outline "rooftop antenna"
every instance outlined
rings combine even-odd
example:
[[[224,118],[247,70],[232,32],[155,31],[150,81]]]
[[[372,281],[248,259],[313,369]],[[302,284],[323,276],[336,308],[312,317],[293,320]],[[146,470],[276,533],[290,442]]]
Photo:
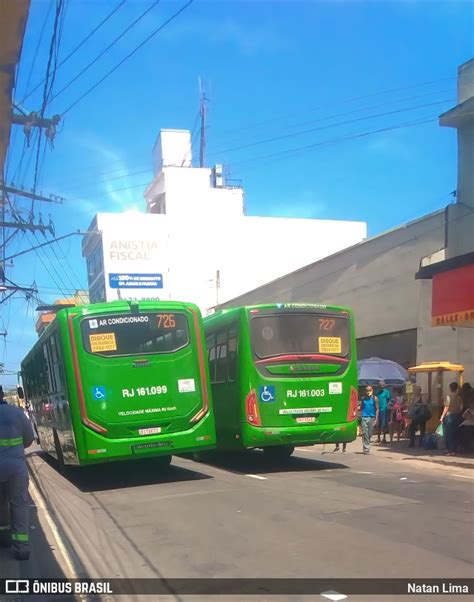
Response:
[[[206,103],[208,100],[201,77],[199,77],[200,110],[199,108],[200,116],[200,153],[199,164],[200,168],[203,168],[205,163],[206,131],[206,126],[207,108]]]

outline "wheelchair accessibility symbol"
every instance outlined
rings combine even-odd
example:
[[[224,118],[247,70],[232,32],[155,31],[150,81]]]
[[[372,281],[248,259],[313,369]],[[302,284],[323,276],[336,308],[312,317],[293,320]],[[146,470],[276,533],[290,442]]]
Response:
[[[275,388],[274,386],[270,386],[264,385],[266,386],[260,386],[259,391],[259,397],[262,402],[266,403],[275,401]]]
[[[106,394],[105,387],[97,386],[93,388],[93,396],[94,400],[99,401],[103,400],[106,398]]]

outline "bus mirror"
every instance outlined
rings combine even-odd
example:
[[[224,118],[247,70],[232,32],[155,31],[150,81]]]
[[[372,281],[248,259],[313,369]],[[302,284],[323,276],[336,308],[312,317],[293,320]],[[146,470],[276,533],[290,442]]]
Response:
[[[22,386],[17,386],[17,394],[19,398],[19,399],[23,400],[25,399],[24,392]]]

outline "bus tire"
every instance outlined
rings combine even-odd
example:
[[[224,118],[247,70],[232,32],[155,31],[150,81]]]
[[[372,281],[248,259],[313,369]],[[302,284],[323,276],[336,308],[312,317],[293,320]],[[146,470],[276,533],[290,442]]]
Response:
[[[58,435],[56,429],[54,429],[53,433],[55,449],[57,457],[57,462],[59,471],[61,474],[65,474],[66,470],[66,466],[64,462],[64,458],[63,454]]]
[[[160,456],[156,457],[156,464],[160,469],[164,469],[170,466],[172,460],[172,456],[170,455],[163,455],[165,456]]]
[[[282,445],[280,446],[271,446],[263,448],[263,451],[266,458],[277,461],[283,461],[289,459],[293,453],[296,447],[289,445]]]

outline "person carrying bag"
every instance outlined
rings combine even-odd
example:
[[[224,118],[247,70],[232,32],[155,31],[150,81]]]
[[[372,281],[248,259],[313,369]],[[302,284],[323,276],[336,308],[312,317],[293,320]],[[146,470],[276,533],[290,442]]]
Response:
[[[421,387],[415,385],[414,390],[414,398],[412,403],[408,412],[408,417],[412,420],[408,430],[410,438],[409,448],[415,447],[415,441],[416,431],[419,430],[420,434],[419,444],[421,448],[423,438],[425,434],[426,427],[426,423],[432,416],[431,408],[423,401],[421,394]]]

